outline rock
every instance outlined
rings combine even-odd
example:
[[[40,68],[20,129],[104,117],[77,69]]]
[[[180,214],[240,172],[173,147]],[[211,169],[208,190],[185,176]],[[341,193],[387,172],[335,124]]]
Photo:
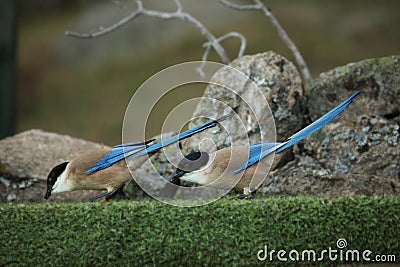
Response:
[[[284,194],[295,195],[333,196],[382,195],[400,195],[399,128],[399,123],[382,118],[378,119],[374,117],[359,116],[354,123],[340,122],[330,124],[308,138],[294,149],[295,160],[269,174],[260,191],[264,194],[271,195],[280,195]]]
[[[204,94],[205,99],[201,100],[194,113],[194,117],[207,116],[219,116],[229,113],[231,108],[239,115],[240,119],[229,119],[223,123],[229,136],[223,134],[221,129],[216,128],[211,131],[206,131],[187,140],[183,141],[184,153],[198,151],[201,139],[208,138],[214,141],[218,149],[236,142],[236,144],[247,144],[247,136],[251,143],[266,141],[282,140],[288,137],[303,126],[303,114],[301,110],[300,99],[303,94],[301,79],[295,66],[285,58],[273,52],[267,52],[250,56],[244,56],[233,61],[230,66],[242,72],[242,78],[229,68],[221,68],[212,78]],[[206,121],[203,117],[192,121],[189,127],[194,127]],[[248,81],[247,76],[253,81],[253,85]],[[211,149],[206,146],[204,150]],[[275,133],[275,124],[277,129]]]
[[[354,196],[365,195],[369,196],[380,195],[400,195],[400,183],[395,179],[390,177],[378,176],[366,173],[348,173],[332,172],[326,169],[315,160],[311,160],[312,164],[304,158],[296,158],[296,160],[289,163],[280,169],[271,172],[264,183],[259,192],[265,195],[317,196],[328,196],[332,197],[343,196]]]
[[[343,121],[354,121],[357,116],[362,115],[377,116],[389,118],[399,116],[400,112],[400,74],[400,56],[392,56],[376,59],[370,59],[342,66],[322,74],[315,80],[314,84],[310,90],[306,92],[305,105],[308,108],[311,119],[314,120],[328,111],[356,91],[362,91],[362,94],[357,98],[358,104],[350,106],[341,116]]]
[[[142,189],[143,185],[147,191],[151,190],[152,194],[158,195],[174,172],[176,163],[178,162],[180,151],[177,143],[164,148],[150,158],[150,161],[146,161],[140,168],[133,171],[132,174],[135,179],[139,179],[143,184],[138,185],[135,181],[131,181],[126,184],[123,190],[125,194],[131,198],[141,198],[147,195]],[[161,141],[161,137],[164,139],[171,137],[177,133],[170,132],[154,137],[156,143],[157,142]]]
[[[54,133],[50,133],[39,130],[30,130],[7,138],[0,140],[0,175],[6,178],[17,179],[35,179],[46,180],[48,174],[53,167],[61,163],[72,159],[83,152],[100,148],[105,146],[80,139],[75,138],[65,135],[61,135]]]
[[[11,182],[8,180],[0,176],[0,181],[2,185],[6,188],[10,187]]]
[[[11,181],[11,185],[9,188],[5,188],[1,183],[0,186],[0,202],[8,202],[10,201],[18,203],[29,202],[44,202],[45,200],[43,199],[46,188],[46,181],[40,180],[28,179],[29,187],[19,188],[19,183],[15,181]],[[99,194],[99,191],[89,190],[82,190],[76,191],[63,193],[54,195],[47,201],[49,202],[72,201],[86,201],[91,198]]]
[[[400,162],[399,158],[400,154],[400,116],[397,120],[390,120],[380,117],[373,117],[364,115],[357,117],[355,121],[341,121],[328,125],[307,139],[302,146],[302,153],[313,157],[327,170],[333,173],[365,174],[388,178],[395,180],[400,181]],[[353,104],[358,105],[358,102]]]
[[[15,194],[13,193],[12,193],[8,195],[7,198],[7,202],[9,202],[13,201],[17,198]]]
[[[0,140],[0,202],[11,201],[19,202],[34,201],[44,201],[43,198],[46,187],[46,183],[47,175],[53,167],[61,163],[72,159],[79,154],[86,151],[96,149],[105,146],[68,136],[45,132],[40,130],[30,130],[7,138]],[[86,200],[100,193],[98,191],[88,190],[86,191],[77,191],[60,194],[52,196],[48,201],[81,200]]]
[[[298,195],[339,196],[370,195],[400,195],[400,110],[400,90],[398,86],[400,79],[399,56],[367,60],[341,67],[320,75],[310,91],[306,91],[303,103],[308,106],[310,123],[321,116],[357,90],[363,91],[348,108],[335,120],[294,147],[295,160],[285,166],[270,173],[260,191],[269,195],[281,194]]]

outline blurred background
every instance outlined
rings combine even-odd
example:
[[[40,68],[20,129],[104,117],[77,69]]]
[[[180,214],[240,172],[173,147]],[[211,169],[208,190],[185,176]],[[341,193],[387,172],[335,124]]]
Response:
[[[164,68],[178,63],[201,59],[203,52],[202,44],[206,41],[193,25],[179,20],[164,21],[156,18],[143,16],[112,33],[95,39],[77,39],[63,35],[65,31],[92,32],[114,23],[136,9],[134,1],[90,0],[20,0],[16,2],[16,85],[15,132],[36,128],[73,136],[110,145],[121,143],[121,132],[124,114],[131,97],[142,82]],[[400,48],[400,0],[342,0],[338,1],[318,0],[270,0],[265,2],[299,48],[314,78],[323,72],[348,63],[370,58],[399,54]],[[245,54],[252,54],[272,50],[281,54],[294,62],[292,55],[284,45],[266,18],[258,11],[236,11],[222,5],[216,0],[181,0],[184,10],[197,18],[217,37],[231,31],[238,31],[246,36],[248,45]],[[171,108],[182,100],[201,95],[206,86],[199,86],[191,90],[179,90],[159,103],[158,115],[147,128],[148,136],[159,135],[161,122]],[[145,7],[169,11],[176,10],[172,0],[144,0]],[[239,41],[234,39],[223,43],[231,59],[235,59],[239,46]],[[208,59],[221,62],[213,51]]]

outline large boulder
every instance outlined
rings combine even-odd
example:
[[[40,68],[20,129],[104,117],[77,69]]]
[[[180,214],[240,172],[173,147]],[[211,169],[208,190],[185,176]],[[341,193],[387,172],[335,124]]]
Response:
[[[357,105],[352,105],[340,116],[345,120],[354,121],[355,117],[362,115],[386,117],[390,119],[399,116],[400,112],[400,56],[391,56],[374,59],[369,59],[339,67],[322,74],[314,81],[314,85],[305,93],[305,105],[309,111],[309,115],[313,120],[325,113],[343,99],[346,99],[353,91],[362,91],[361,100]]]
[[[108,148],[99,144],[68,136],[59,134],[46,132],[39,130],[30,130],[8,138],[0,140],[0,175],[5,177],[37,179],[46,180],[49,172],[54,166],[66,161],[69,161],[81,153],[101,148]]]
[[[271,196],[278,195],[305,196],[328,196],[332,197],[343,196],[357,196],[364,195],[368,196],[381,195],[400,195],[400,185],[397,179],[388,177],[365,173],[350,173],[332,172],[328,170],[316,160],[310,157],[298,157],[281,168],[273,171],[269,174],[259,192],[262,194]]]
[[[265,181],[260,192],[267,195],[304,195],[327,196],[388,195],[400,195],[399,128],[399,121],[389,121],[383,118],[378,119],[367,116],[359,116],[355,122],[341,121],[328,125],[294,148],[295,159],[284,166],[271,172]]]
[[[301,100],[303,93],[301,78],[294,64],[282,56],[270,51],[254,55],[244,56],[235,60],[227,67],[223,67],[212,77],[201,101],[195,110],[193,117],[198,119],[193,119],[189,125],[193,127],[205,122],[206,118],[197,118],[209,115],[219,116],[234,111],[238,116],[224,122],[225,134],[222,129],[217,127],[211,131],[206,131],[182,142],[184,155],[198,150],[209,151],[232,145],[245,145],[262,141],[279,141],[287,138],[304,125],[303,112],[301,108]],[[203,142],[208,139],[213,140],[212,144]],[[277,164],[281,157],[276,157],[274,164]],[[290,153],[286,153],[284,159],[290,158]]]
[[[72,160],[76,156],[84,152],[100,148],[105,146],[69,136],[46,132],[39,130],[30,130],[1,140],[0,141],[0,202],[9,201],[16,201],[20,202],[29,201],[42,201],[46,187],[46,183],[47,175],[53,167],[63,162]],[[72,200],[78,200],[87,199],[96,195],[99,191],[76,191],[74,192],[66,193],[52,196],[49,201]]]
[[[340,67],[322,74],[315,80],[314,85],[310,90],[306,91],[303,100],[304,106],[303,110],[308,110],[307,119],[310,123],[321,116],[357,90],[362,92],[348,108],[337,119],[295,146],[294,150],[295,160],[285,166],[270,173],[261,190],[264,194],[317,195],[331,196],[356,195],[400,195],[400,89],[398,85],[400,81],[400,56],[392,56],[387,58],[370,59]]]

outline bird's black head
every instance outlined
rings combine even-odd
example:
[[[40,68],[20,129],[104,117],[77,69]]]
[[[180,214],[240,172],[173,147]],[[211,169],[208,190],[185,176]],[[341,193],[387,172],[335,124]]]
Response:
[[[195,152],[185,156],[185,158],[180,161],[178,165],[178,167],[170,179],[170,182],[177,185],[180,185],[180,177],[181,177],[187,173],[193,172],[194,171],[199,170],[207,164],[209,160],[209,156],[208,153],[204,152]]]
[[[54,167],[50,172],[47,179],[47,189],[44,198],[46,201],[51,195],[52,189],[57,180],[64,170],[66,169],[67,165],[70,162],[64,162]]]

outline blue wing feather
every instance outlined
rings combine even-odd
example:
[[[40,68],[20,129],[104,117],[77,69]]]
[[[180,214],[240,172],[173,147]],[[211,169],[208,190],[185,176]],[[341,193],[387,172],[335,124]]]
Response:
[[[143,143],[138,143],[136,144],[124,144],[113,147],[111,151],[105,156],[96,163],[96,165],[90,168],[85,172],[90,173],[92,173],[96,171],[104,169],[108,167],[114,163],[124,158],[124,154],[139,151],[144,149],[147,145]]]
[[[234,174],[236,174],[244,170],[258,162],[260,160],[267,155],[275,151],[277,146],[278,147],[283,143],[256,143],[249,146],[249,152],[248,161],[243,165],[239,168],[231,172]]]
[[[112,148],[112,150],[104,157],[97,162],[101,164],[124,153],[124,151],[132,151],[145,148],[150,143],[154,141],[156,139],[152,139],[145,142],[134,142],[123,144],[118,145]]]
[[[249,155],[247,163],[232,172],[235,174],[240,172],[255,164],[260,160],[267,155],[271,153],[279,153],[292,146],[323,127],[339,115],[345,109],[351,104],[355,97],[359,95],[361,91],[358,91],[351,96],[336,107],[321,117],[317,120],[295,134],[290,137],[286,142],[280,143],[259,143],[251,145],[249,149]]]
[[[233,115],[234,114],[229,114],[214,120],[211,120],[201,125],[188,130],[156,144],[148,145],[149,142],[139,143],[133,142],[135,143],[124,144],[116,146],[104,157],[97,162],[96,165],[85,171],[88,173],[92,173],[107,168],[113,164],[125,158],[132,156],[135,158],[151,153],[155,152],[171,144],[187,138],[193,135],[203,131],[209,128],[215,127],[219,122]]]

